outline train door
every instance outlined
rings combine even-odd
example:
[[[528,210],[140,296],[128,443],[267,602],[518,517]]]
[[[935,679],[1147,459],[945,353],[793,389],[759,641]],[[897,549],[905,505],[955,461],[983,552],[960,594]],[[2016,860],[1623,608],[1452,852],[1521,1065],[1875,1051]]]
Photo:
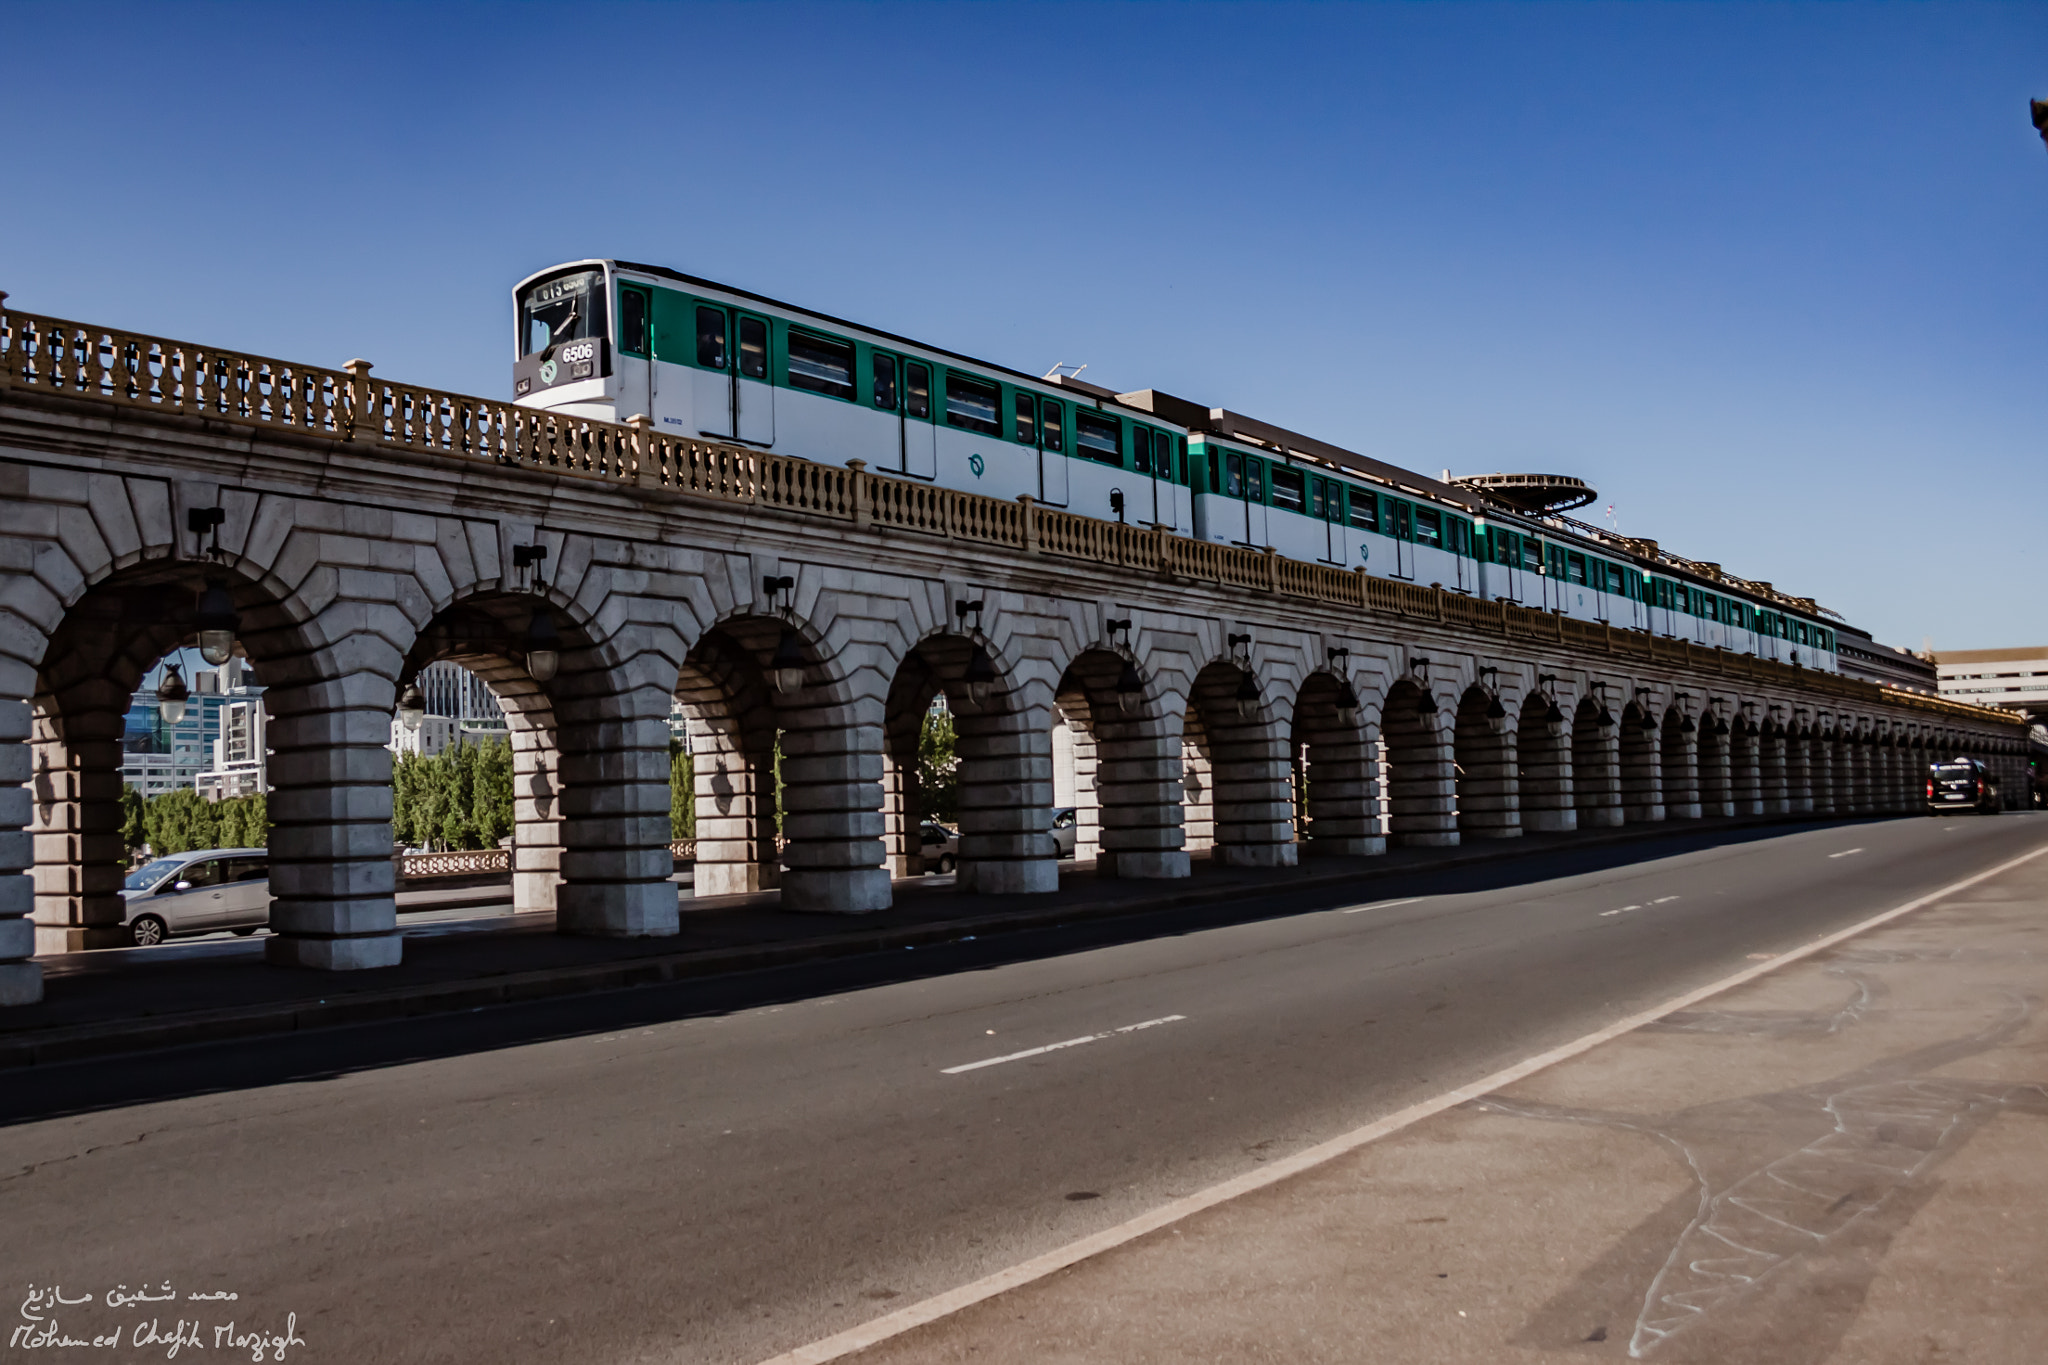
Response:
[[[922,361],[907,361],[905,365],[904,439],[903,472],[916,478],[931,479],[936,478],[936,428],[933,421],[932,366]]]
[[[1244,488],[1246,523],[1246,544],[1258,548],[1270,548],[1267,508],[1265,502],[1265,471],[1260,461],[1247,456],[1245,460],[1246,472]]]
[[[1066,451],[1067,435],[1064,405],[1053,398],[1042,398],[1040,402],[1041,413],[1039,463],[1040,501],[1048,505],[1064,507],[1069,500],[1068,476],[1069,466]]]
[[[871,400],[876,411],[895,415],[897,429],[894,449],[878,462],[878,468],[900,473],[904,466],[904,452],[906,437],[902,398],[902,382],[903,364],[901,357],[875,349],[870,359],[872,377]]]
[[[734,370],[733,405],[737,439],[750,444],[771,446],[775,438],[773,387],[770,378],[770,332],[768,320],[760,316],[740,311],[734,315],[737,365]]]
[[[1415,576],[1415,554],[1413,544],[1414,527],[1412,504],[1396,499],[1389,499],[1388,505],[1392,515],[1391,531],[1395,546],[1396,562],[1392,576],[1412,581]]]
[[[643,287],[626,285],[620,289],[616,351],[618,382],[614,411],[621,421],[639,414],[654,417],[654,371],[650,342],[651,292]]]
[[[1340,565],[1348,562],[1348,544],[1341,524],[1342,496],[1339,485],[1312,474],[1309,479],[1308,497],[1310,514],[1323,524],[1324,547],[1320,556],[1323,562]]]
[[[1495,595],[1516,603],[1520,603],[1520,554],[1519,535],[1494,528],[1490,540],[1490,546],[1495,551],[1492,557],[1499,570],[1503,590]]]
[[[1470,528],[1462,519],[1446,515],[1444,519],[1446,528],[1445,540],[1453,558],[1457,589],[1466,592],[1476,592],[1477,565],[1473,558]]]
[[[697,367],[692,373],[693,392],[692,399],[699,435],[730,440],[734,433],[732,424],[734,379],[732,374],[729,313],[725,308],[700,304],[695,310],[696,351]]]

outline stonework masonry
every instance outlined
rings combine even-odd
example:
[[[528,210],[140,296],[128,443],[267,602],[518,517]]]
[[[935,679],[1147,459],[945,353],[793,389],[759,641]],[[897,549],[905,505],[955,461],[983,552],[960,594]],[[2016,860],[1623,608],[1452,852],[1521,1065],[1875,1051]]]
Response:
[[[1055,793],[1073,794],[1080,854],[1109,877],[1184,878],[1197,857],[1242,866],[1289,866],[1304,856],[1730,814],[1881,814],[1921,810],[1927,759],[1973,753],[2021,790],[2024,732],[1999,714],[1463,598],[1068,516],[725,447],[661,443],[641,429],[551,426],[459,396],[367,384],[368,366],[330,372],[177,351],[199,374],[177,402],[152,397],[122,347],[173,345],[99,332],[10,316],[0,344],[0,1002],[40,998],[36,953],[121,943],[118,763],[122,713],[146,669],[189,635],[193,599],[211,581],[229,589],[269,717],[273,964],[343,971],[397,962],[388,739],[397,692],[425,664],[452,659],[479,673],[505,710],[515,755],[515,903],[555,911],[561,933],[635,937],[679,932],[669,846],[669,710],[681,698],[697,758],[699,893],[779,887],[786,910],[859,914],[889,905],[891,872],[919,870],[907,724],[943,692],[959,726],[962,894],[1056,890]],[[523,643],[538,611],[560,631],[560,671],[536,682]],[[219,508],[218,538],[191,532],[193,512]]]

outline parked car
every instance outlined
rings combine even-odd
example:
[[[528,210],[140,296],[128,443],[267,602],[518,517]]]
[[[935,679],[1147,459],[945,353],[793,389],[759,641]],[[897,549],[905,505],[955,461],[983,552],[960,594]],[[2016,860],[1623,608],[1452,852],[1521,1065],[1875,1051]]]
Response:
[[[1997,814],[2002,808],[1998,784],[1985,765],[1975,759],[1958,758],[1930,765],[1927,795],[1930,811],[1971,809],[1984,814]]]
[[[135,945],[149,947],[171,937],[228,930],[245,936],[268,924],[270,907],[267,850],[259,848],[197,850],[159,858],[130,873],[124,882],[125,924]]]
[[[941,874],[951,874],[956,870],[958,855],[958,837],[956,832],[933,820],[922,823],[920,836],[921,852],[927,872],[935,871]]]
[[[1051,832],[1057,845],[1057,856],[1062,859],[1075,857],[1077,834],[1077,810],[1071,806],[1054,810]]]

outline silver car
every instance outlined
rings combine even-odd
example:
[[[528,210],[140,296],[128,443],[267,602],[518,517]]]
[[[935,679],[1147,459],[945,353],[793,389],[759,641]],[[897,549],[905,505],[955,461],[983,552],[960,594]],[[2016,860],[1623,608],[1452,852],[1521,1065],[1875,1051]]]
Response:
[[[230,930],[238,935],[248,935],[269,923],[270,900],[267,849],[246,848],[199,850],[158,858],[129,874],[124,883],[125,923],[134,944],[147,947],[175,936]]]
[[[1055,809],[1050,831],[1055,841],[1058,858],[1065,859],[1075,857],[1078,831],[1077,810],[1073,807],[1063,807]]]
[[[921,825],[920,836],[921,852],[927,874],[935,872],[941,875],[951,874],[956,870],[958,857],[958,839],[957,832],[935,821],[926,821]]]

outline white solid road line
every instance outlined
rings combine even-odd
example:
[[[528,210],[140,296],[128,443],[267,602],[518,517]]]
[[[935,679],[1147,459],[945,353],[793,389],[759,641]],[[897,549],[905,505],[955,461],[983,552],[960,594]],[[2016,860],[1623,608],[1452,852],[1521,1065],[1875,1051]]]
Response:
[[[1419,897],[1412,897],[1346,908],[1339,912],[1347,915],[1385,908],[1389,908],[1418,902],[1425,898]]]
[[[1864,851],[1861,847],[1827,855],[1831,859],[1836,859],[1845,857],[1860,853]]]
[[[944,1069],[941,1074],[953,1075],[1027,1058],[1161,1025],[1166,1023],[1184,1020],[1186,1016],[1175,1014],[1109,1030]]]
[[[1019,1264],[765,1361],[761,1365],[823,1365],[1051,1274],[1215,1206],[1319,1166],[1427,1118],[1501,1088],[1676,1012],[1812,955],[2048,853],[2048,844],[2035,850],[1709,984],[1473,1082],[1201,1191],[1169,1202],[1142,1215]]]

